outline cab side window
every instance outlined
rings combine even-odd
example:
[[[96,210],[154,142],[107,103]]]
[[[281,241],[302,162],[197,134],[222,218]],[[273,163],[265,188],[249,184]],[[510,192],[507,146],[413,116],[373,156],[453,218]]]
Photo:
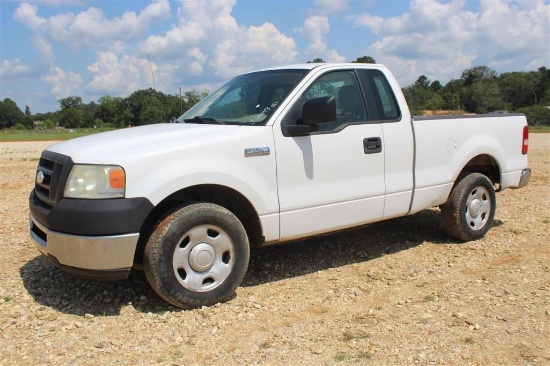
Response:
[[[391,87],[383,73],[379,70],[373,69],[363,69],[358,71],[367,100],[369,118],[368,118],[371,123],[389,122],[398,122],[401,118],[401,113],[395,96]]]
[[[383,76],[374,76],[373,79],[377,91],[380,98],[383,113],[382,114],[383,117],[381,119],[387,120],[391,120],[399,117],[399,111],[397,107],[397,103],[395,102],[395,98],[391,89],[386,80]]]
[[[310,86],[304,94],[302,102],[318,97],[331,96],[335,98],[337,111],[337,120],[334,122],[324,123],[319,125],[319,131],[333,131],[346,124],[351,123],[364,122],[366,119],[366,112],[360,87],[359,86],[354,71],[350,70],[331,72],[323,75]]]

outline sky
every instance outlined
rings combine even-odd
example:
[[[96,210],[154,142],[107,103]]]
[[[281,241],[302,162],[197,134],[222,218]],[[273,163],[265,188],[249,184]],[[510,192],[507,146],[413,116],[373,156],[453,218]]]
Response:
[[[390,68],[402,87],[410,85],[421,75],[443,84],[460,77],[464,70],[477,66],[488,66],[499,74],[512,71],[535,71],[542,66],[550,68],[550,0],[264,0],[0,0],[0,101],[10,97],[24,111],[27,105],[33,114],[59,110],[59,100],[69,96],[80,96],[86,104],[107,95],[126,97],[135,91],[152,87],[167,94],[179,95],[180,90],[212,91],[237,74],[267,67],[301,63],[320,58],[328,62],[348,62],[367,55]]]

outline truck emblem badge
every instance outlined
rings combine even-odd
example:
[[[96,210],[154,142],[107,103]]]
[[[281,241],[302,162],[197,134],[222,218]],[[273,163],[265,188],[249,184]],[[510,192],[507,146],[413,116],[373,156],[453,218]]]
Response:
[[[44,180],[45,177],[43,172],[42,171],[38,171],[36,177],[36,181],[38,184],[42,184]]]
[[[245,148],[244,152],[245,156],[253,156],[268,155],[270,154],[270,150],[269,147],[256,147],[254,148]]]

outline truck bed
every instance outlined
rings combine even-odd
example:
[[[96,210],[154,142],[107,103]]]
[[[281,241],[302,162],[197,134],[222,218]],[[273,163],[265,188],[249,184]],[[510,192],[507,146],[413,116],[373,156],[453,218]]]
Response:
[[[511,187],[518,187],[522,171],[527,164],[527,155],[521,155],[523,130],[527,123],[524,114],[493,114],[487,115],[428,117],[414,117],[412,122],[415,139],[415,160],[414,175],[415,187],[413,201],[410,214],[427,207],[443,204],[463,166],[483,163],[480,155],[487,159],[493,159],[499,169],[497,180],[500,185],[500,189]]]

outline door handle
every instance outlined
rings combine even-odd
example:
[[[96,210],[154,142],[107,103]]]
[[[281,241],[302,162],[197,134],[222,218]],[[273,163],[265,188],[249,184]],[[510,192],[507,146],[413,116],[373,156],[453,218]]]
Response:
[[[382,141],[380,137],[372,137],[370,138],[365,138],[363,141],[364,153],[367,154],[379,153],[382,152]]]

